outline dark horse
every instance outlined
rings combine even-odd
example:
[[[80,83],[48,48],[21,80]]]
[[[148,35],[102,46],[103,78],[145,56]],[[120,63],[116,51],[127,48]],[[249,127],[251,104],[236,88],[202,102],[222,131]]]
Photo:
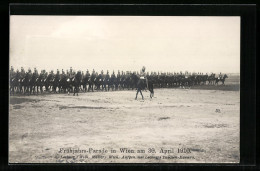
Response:
[[[154,95],[153,84],[150,80],[149,82],[148,79],[143,79],[139,78],[136,74],[132,74],[132,79],[136,82],[135,86],[136,84],[137,91],[135,99],[137,99],[137,98],[139,91],[142,97],[143,100],[144,98],[142,93],[142,89],[143,91],[146,87],[150,92],[150,97],[151,99]]]
[[[224,85],[226,85],[224,83],[226,78],[228,78],[228,76],[226,74],[222,77],[224,78],[216,78],[215,84],[219,85],[218,84],[218,82],[221,81],[223,86]]]
[[[78,96],[80,84],[81,84],[81,79],[82,75],[81,77],[81,72],[77,72],[77,73],[72,79],[71,77],[71,82],[70,82],[72,87],[74,88],[73,92],[73,96],[75,96],[76,93],[77,95]]]

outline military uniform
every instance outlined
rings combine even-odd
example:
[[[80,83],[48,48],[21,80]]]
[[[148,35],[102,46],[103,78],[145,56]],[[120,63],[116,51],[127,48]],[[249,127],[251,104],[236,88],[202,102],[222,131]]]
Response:
[[[13,67],[11,66],[10,74],[10,78],[13,79],[15,76],[15,72]]]

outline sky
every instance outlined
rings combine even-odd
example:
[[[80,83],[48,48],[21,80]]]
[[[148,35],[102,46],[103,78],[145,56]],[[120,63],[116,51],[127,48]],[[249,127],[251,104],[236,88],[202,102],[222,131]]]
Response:
[[[25,69],[37,67],[38,71],[44,69],[48,71],[52,70],[61,69],[67,70],[71,67],[76,70],[86,71],[95,69],[96,71],[107,70],[111,72],[114,70],[133,71],[140,71],[143,65],[147,71],[178,72],[182,71],[212,73],[240,73],[240,17],[205,17],[201,16],[197,17],[181,16],[62,16],[10,15],[10,65],[17,69],[24,67]]]

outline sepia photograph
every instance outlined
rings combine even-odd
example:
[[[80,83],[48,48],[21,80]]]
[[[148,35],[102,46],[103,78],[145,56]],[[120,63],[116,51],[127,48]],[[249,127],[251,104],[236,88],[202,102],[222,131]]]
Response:
[[[240,160],[240,45],[241,20],[239,16],[104,16],[14,15],[10,15],[9,82],[9,126],[8,159],[9,163],[233,163],[238,164]]]

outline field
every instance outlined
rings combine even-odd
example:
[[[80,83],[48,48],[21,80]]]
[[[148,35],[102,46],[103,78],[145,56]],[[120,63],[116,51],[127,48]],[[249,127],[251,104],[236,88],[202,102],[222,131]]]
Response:
[[[81,93],[77,96],[62,94],[49,94],[29,96],[11,96],[9,108],[9,163],[110,163],[130,163],[135,162],[144,163],[238,163],[240,158],[239,144],[240,140],[240,103],[239,76],[230,75],[226,82],[226,86],[197,86],[190,89],[171,88],[155,89],[155,97],[150,100],[148,91],[143,92],[145,99],[141,100],[140,95],[135,101],[135,91],[95,92]],[[130,153],[123,153],[119,148],[128,148]],[[114,153],[110,152],[115,149]]]

